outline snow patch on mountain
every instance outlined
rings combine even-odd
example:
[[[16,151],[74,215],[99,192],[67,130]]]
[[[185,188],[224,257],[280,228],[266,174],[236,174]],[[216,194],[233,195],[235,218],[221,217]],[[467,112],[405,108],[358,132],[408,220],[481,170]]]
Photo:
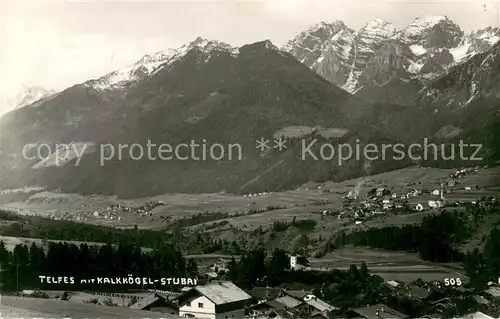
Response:
[[[212,41],[199,37],[197,39],[176,49],[170,49],[146,55],[132,65],[123,68],[112,72],[100,78],[88,81],[84,84],[95,89],[100,91],[107,90],[120,90],[124,89],[135,82],[152,75],[160,69],[165,66],[171,65],[180,59],[193,49],[198,49],[202,54],[207,54],[204,61],[207,62],[212,51],[224,51],[234,55],[238,55],[238,49],[234,48],[227,44],[219,41]]]
[[[7,90],[11,94],[2,94],[2,98],[0,111],[0,115],[4,114],[11,111],[15,109],[21,108],[25,106],[31,105],[35,106],[35,102],[48,97],[57,93],[57,91],[53,90],[46,89],[42,87],[38,86],[28,86],[23,84],[19,88]]]
[[[500,28],[488,28],[477,30],[465,35],[458,25],[446,16],[426,15],[417,18],[404,28],[398,31],[390,22],[379,19],[373,19],[357,32],[347,27],[342,21],[326,22],[321,22],[300,33],[286,44],[282,49],[290,54],[329,81],[352,93],[366,85],[368,80],[365,75],[363,81],[359,81],[360,76],[367,72],[366,68],[376,58],[376,70],[385,74],[410,77],[401,80],[408,80],[412,78],[427,80],[443,74],[451,67],[467,60],[477,54],[487,51],[500,40]],[[402,49],[389,53],[399,61],[399,67],[405,68],[406,72],[395,72],[394,65],[386,65],[380,64],[387,60],[379,55],[385,52],[378,52],[382,47],[390,42],[399,44]],[[372,69],[369,73],[374,74]]]
[[[442,22],[447,20],[446,16],[425,15],[417,18],[400,33],[403,39],[412,41],[410,39],[417,37],[422,34],[422,32],[426,31],[434,27],[438,24]]]

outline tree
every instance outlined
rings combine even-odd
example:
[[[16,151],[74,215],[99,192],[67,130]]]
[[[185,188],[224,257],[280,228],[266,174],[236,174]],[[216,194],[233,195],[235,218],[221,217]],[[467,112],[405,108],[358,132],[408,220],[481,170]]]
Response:
[[[235,282],[239,279],[238,276],[239,270],[239,266],[234,257],[233,255],[227,267],[228,269],[228,275],[230,280]]]
[[[368,268],[365,262],[362,262],[359,272],[361,278],[366,281],[368,280],[370,276]]]
[[[275,286],[283,281],[285,272],[289,267],[289,258],[286,251],[277,248],[273,252],[267,266],[267,278],[268,282],[271,286]]]
[[[187,275],[190,277],[196,277],[198,274],[198,266],[196,262],[193,258],[190,258],[188,261],[186,269]]]

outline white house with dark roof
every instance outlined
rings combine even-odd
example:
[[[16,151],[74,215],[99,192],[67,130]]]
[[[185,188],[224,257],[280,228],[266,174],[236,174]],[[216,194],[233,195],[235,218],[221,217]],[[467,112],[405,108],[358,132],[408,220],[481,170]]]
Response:
[[[252,302],[252,297],[231,282],[215,282],[204,286],[197,286],[186,292],[177,298],[179,306],[179,316],[190,318],[199,318],[214,319],[245,318],[245,308]]]

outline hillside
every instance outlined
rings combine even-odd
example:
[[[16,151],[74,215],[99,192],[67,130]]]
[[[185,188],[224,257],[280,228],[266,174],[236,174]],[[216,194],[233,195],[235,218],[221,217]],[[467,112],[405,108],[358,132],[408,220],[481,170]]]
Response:
[[[96,88],[93,81],[69,88],[36,108],[23,109],[9,114],[1,119],[2,128],[9,131],[9,135],[2,136],[3,184],[11,186],[35,184],[71,192],[115,194],[134,197],[167,192],[237,191],[255,178],[260,179],[258,188],[285,188],[321,177],[322,163],[306,164],[300,158],[300,143],[282,153],[262,154],[255,150],[255,141],[261,137],[270,138],[279,130],[294,125],[359,131],[362,127],[359,117],[366,115],[367,105],[323,79],[288,54],[281,52],[268,41],[240,47],[237,51],[210,41],[196,45],[175,60],[162,65],[148,77],[136,81],[121,90]],[[131,160],[127,152],[123,158],[108,161],[104,167],[99,167],[99,145],[110,143],[114,145],[139,143],[145,147],[147,143],[177,145],[192,141],[199,142],[242,145],[242,158],[237,160],[189,161]],[[91,143],[96,146],[93,153],[85,156],[78,167],[70,163],[62,167],[49,166],[31,168],[36,162],[22,160],[21,147],[27,143],[48,142],[52,144],[74,142]],[[370,137],[374,133],[363,133]]]

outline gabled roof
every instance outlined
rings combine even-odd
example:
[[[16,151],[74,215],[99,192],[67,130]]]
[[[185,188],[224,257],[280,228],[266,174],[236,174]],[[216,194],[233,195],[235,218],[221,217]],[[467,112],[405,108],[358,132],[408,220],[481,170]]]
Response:
[[[496,297],[500,297],[500,287],[495,286],[491,286],[484,292],[486,293],[496,298]]]
[[[409,288],[409,292],[411,297],[417,298],[420,299],[424,299],[428,298],[431,294],[428,290],[414,285],[411,285]]]
[[[204,296],[211,301],[216,305],[222,305],[242,301],[250,300],[252,297],[241,289],[231,282],[215,282],[204,286],[197,286],[186,292],[183,296],[187,294],[193,293],[194,290],[199,294]]]
[[[284,305],[289,308],[294,308],[300,305],[304,304],[304,302],[300,300],[298,300],[292,297],[288,296],[282,296],[284,297],[277,298],[276,301]]]
[[[286,306],[283,304],[274,300],[273,300],[263,303],[263,304],[275,309],[277,309],[284,310]]]
[[[494,317],[492,317],[483,313],[479,311],[474,313],[466,315],[460,318],[469,319],[494,319]]]
[[[329,319],[328,313],[320,311],[321,312],[316,312],[312,314],[311,313],[311,318],[315,318],[313,319],[320,318]]]
[[[485,298],[479,295],[475,295],[472,297],[477,303],[482,304],[489,304],[489,301]]]
[[[322,300],[317,298],[305,301],[306,303],[314,308],[320,312],[329,311],[333,311],[337,309],[337,308],[334,307]]]
[[[274,299],[280,297],[283,291],[282,289],[278,288],[259,287],[255,287],[248,293],[253,297],[259,299]]]
[[[372,306],[360,308],[353,309],[351,310],[367,319],[393,319],[408,318],[408,316],[393,309],[385,305],[381,304],[377,304]],[[377,314],[377,309],[378,311],[378,317]]]
[[[303,300],[306,296],[312,294],[312,292],[300,290],[284,290],[283,292],[287,295],[297,299]]]
[[[169,304],[170,304],[174,307],[177,307],[174,303],[169,300],[168,296],[162,294],[157,292],[155,292],[151,294],[146,296],[130,306],[131,307],[129,308],[142,310],[159,300],[162,300]]]
[[[294,316],[291,313],[283,309],[272,309],[268,314],[269,316],[272,312],[281,318],[291,318]]]

